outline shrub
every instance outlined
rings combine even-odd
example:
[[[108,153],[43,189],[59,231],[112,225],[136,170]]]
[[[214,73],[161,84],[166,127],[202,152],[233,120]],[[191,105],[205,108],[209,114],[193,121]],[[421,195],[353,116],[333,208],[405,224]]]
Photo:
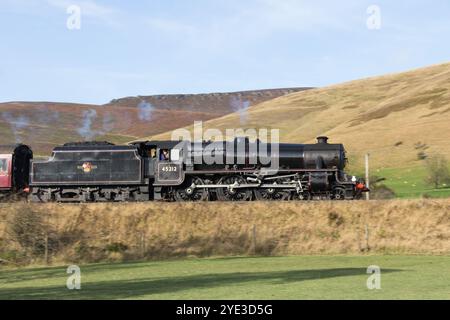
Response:
[[[58,248],[58,241],[56,233],[47,225],[43,221],[42,216],[38,213],[32,210],[30,206],[24,206],[15,211],[8,223],[7,227],[9,238],[9,240],[19,245],[24,250],[25,254],[33,257],[45,255],[46,248],[48,253],[56,252]]]
[[[387,180],[383,177],[375,176],[371,176],[370,181],[371,181],[370,190],[371,198],[377,200],[392,199],[396,197],[396,195],[394,191],[383,183],[383,182]]]
[[[380,184],[378,185],[373,186],[375,187],[371,187],[371,198],[375,200],[379,200],[394,199],[396,196],[395,192],[390,188],[384,185],[385,184]]]
[[[28,206],[25,206],[16,211],[9,222],[8,229],[11,240],[17,243],[29,253],[35,255],[43,252],[45,241],[45,232],[43,223],[40,215],[35,212]]]
[[[430,157],[426,162],[427,175],[425,179],[426,183],[433,186],[437,189],[442,184],[450,182],[450,175],[448,161],[444,156],[440,155],[435,155]]]
[[[344,218],[340,215],[337,213],[333,211],[328,214],[328,222],[330,226],[339,226],[343,224],[344,222]]]
[[[419,153],[418,151],[417,158],[419,160],[424,160],[428,158],[428,156],[424,151],[420,151]]]
[[[124,252],[128,250],[128,246],[122,243],[110,243],[112,244],[108,244],[105,249],[106,251],[116,253],[120,253]]]

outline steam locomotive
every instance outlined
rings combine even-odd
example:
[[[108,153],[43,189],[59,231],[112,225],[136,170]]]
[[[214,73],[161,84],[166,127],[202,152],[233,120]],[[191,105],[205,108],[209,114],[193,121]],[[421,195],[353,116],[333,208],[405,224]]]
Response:
[[[116,202],[161,200],[174,201],[199,201],[216,200],[220,201],[283,200],[358,200],[364,192],[368,192],[363,180],[347,175],[344,171],[347,161],[344,146],[340,144],[328,144],[328,137],[319,137],[316,144],[277,144],[251,141],[247,136],[229,141],[214,142],[164,141],[140,141],[125,145],[116,145],[106,142],[93,142],[71,143],[56,147],[47,161],[34,159],[30,148],[24,145],[0,148],[0,193],[27,194],[31,201],[42,202]]]

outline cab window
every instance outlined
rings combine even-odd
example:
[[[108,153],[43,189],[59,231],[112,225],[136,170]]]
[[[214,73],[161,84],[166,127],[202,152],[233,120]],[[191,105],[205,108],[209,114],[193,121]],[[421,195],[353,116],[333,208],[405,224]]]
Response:
[[[7,175],[8,173],[8,160],[6,159],[0,159],[0,175]]]
[[[150,157],[152,158],[156,158],[157,150],[156,148],[151,148],[150,151]]]
[[[152,148],[147,148],[146,151],[146,157],[148,158],[155,159],[157,156],[157,151],[156,147],[150,147]]]
[[[170,156],[169,151],[168,149],[161,149],[160,151],[159,160],[162,161],[168,161],[170,160]]]
[[[170,160],[173,161],[179,161],[180,159],[180,150],[178,149],[172,149],[170,153]]]

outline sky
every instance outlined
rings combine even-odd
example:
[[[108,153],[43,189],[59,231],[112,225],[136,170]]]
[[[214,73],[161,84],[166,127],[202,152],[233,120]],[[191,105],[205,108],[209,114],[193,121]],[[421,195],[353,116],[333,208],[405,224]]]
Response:
[[[13,101],[53,101],[104,104],[115,98],[140,95],[221,92],[271,88],[310,86],[319,87],[361,78],[406,70],[450,61],[450,1],[446,0],[382,0],[314,1],[292,0],[144,0],[137,1],[99,0],[0,0],[0,102]]]

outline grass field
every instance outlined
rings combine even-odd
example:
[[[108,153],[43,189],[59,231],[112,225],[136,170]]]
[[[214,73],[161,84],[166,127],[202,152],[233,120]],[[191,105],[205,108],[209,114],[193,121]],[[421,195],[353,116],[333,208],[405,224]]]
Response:
[[[425,166],[410,166],[412,167],[398,168],[389,168],[374,170],[373,175],[378,177],[382,177],[386,179],[383,183],[384,184],[395,192],[397,198],[410,199],[419,198],[425,196],[432,198],[446,198],[450,197],[450,185],[444,185],[437,189],[436,189],[425,183],[425,177],[427,176],[427,172]]]
[[[249,257],[193,259],[159,262],[148,262],[86,265],[81,267],[81,290],[66,290],[66,267],[37,268],[0,270],[0,299],[450,299],[450,256],[292,256],[290,257]],[[381,267],[381,290],[369,290],[366,285],[369,275],[366,270],[371,264]]]

